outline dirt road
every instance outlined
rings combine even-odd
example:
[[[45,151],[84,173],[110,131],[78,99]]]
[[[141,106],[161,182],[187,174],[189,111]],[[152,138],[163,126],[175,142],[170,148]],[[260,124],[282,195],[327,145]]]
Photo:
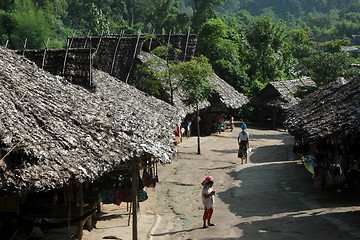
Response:
[[[248,129],[251,139],[250,144],[253,149],[248,164],[239,164],[237,157],[237,143],[236,139],[239,129],[232,132],[223,132],[219,135],[201,138],[201,155],[196,155],[197,145],[196,138],[185,139],[178,147],[179,153],[173,160],[172,164],[159,167],[160,182],[155,189],[148,189],[149,199],[140,205],[139,222],[139,239],[161,240],[178,239],[206,240],[265,239],[287,240],[292,239],[360,239],[360,204],[352,198],[333,192],[315,189],[310,175],[292,153],[292,137],[285,132],[281,131],[254,129]],[[106,237],[115,237],[126,240],[131,239],[131,227],[127,226],[126,206],[104,205],[102,219],[97,224],[97,228],[89,232],[85,232],[85,240],[97,240]],[[200,193],[201,189],[200,183],[207,174],[215,177],[216,205],[213,221],[217,225],[203,230],[201,216],[203,212]]]

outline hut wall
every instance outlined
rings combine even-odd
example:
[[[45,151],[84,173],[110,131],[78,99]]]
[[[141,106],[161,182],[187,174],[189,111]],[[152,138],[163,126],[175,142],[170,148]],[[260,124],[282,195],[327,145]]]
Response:
[[[94,57],[94,66],[99,69],[123,81],[127,80],[129,73],[130,75],[128,82],[131,83],[133,74],[134,55],[139,53],[145,39],[141,36],[138,43],[138,36],[132,35],[134,36],[127,36],[119,37],[121,36],[89,37],[81,37],[71,38],[68,40],[70,48],[77,47],[84,47],[93,48],[97,50]]]
[[[69,81],[75,84],[80,85],[87,88],[92,88],[91,77],[91,49],[60,49],[58,50],[28,50],[24,52],[24,56],[32,61],[39,67],[55,75],[63,76]],[[64,62],[65,64],[65,70],[64,67]]]

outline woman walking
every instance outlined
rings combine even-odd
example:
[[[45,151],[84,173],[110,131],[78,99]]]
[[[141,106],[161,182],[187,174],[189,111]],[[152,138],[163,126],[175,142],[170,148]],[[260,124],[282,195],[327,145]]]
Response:
[[[245,131],[247,127],[245,123],[243,123],[241,127],[242,131],[239,134],[237,139],[239,147],[238,156],[238,158],[241,158],[241,164],[243,164],[245,160],[245,163],[247,163],[247,150],[250,146],[249,145],[249,134]]]

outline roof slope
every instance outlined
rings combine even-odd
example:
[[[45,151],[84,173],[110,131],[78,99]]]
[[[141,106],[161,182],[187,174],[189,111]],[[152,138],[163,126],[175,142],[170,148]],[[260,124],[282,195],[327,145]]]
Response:
[[[41,191],[60,187],[72,178],[82,182],[86,180],[92,180],[111,170],[118,164],[130,161],[135,157],[149,154],[155,156],[164,163],[169,162],[171,155],[176,151],[172,142],[173,134],[172,129],[175,124],[180,122],[180,118],[173,114],[176,109],[169,105],[99,71],[94,71],[93,80],[97,86],[97,91],[93,94],[79,86],[73,85],[38,68],[31,62],[13,52],[0,47],[0,107],[1,111],[0,120],[0,190],[5,191],[20,191],[24,190]]]
[[[265,106],[276,107],[282,109],[286,109],[299,102],[302,99],[294,97],[294,94],[300,86],[311,86],[316,87],[316,83],[309,78],[302,78],[296,79],[291,80],[270,82],[270,83],[266,85],[264,89],[258,94],[251,99],[249,104],[255,106]]]
[[[239,108],[248,102],[248,100],[246,96],[242,94],[237,91],[230,85],[225,81],[215,74],[214,74],[206,79],[213,84],[215,93],[214,95],[217,95],[222,103],[227,107],[231,109],[235,109]],[[188,113],[194,112],[193,108],[186,107],[184,103],[181,100],[181,93],[176,92],[174,98],[175,105],[180,107],[184,109]],[[153,58],[158,58],[156,55],[143,51],[137,56],[141,63],[145,63]],[[166,71],[166,66],[159,65],[156,70],[162,71]],[[202,104],[201,109],[211,106],[209,102],[206,102]]]
[[[351,135],[355,136],[360,134],[360,77],[356,78],[346,84],[332,83],[323,87],[309,95],[301,102],[287,111],[287,119],[284,124],[291,134],[298,134],[306,138],[309,142],[313,142],[321,138],[327,137],[334,134],[343,137]]]

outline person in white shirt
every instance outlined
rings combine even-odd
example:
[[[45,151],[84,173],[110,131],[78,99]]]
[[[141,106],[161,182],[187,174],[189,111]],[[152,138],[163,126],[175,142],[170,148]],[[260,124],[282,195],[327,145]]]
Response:
[[[203,181],[201,184],[203,185],[202,194],[202,201],[204,206],[203,223],[203,228],[207,228],[210,226],[215,226],[215,224],[211,223],[211,219],[213,214],[213,212],[215,205],[215,199],[214,194],[215,196],[215,191],[213,191],[212,187],[214,183],[214,178],[210,176],[207,176]]]
[[[239,134],[237,139],[239,147],[238,154],[238,158],[241,158],[241,164],[243,164],[245,160],[245,163],[247,163],[247,150],[250,146],[249,145],[249,134],[245,131],[247,127],[245,123],[243,123],[241,127],[242,131]]]

